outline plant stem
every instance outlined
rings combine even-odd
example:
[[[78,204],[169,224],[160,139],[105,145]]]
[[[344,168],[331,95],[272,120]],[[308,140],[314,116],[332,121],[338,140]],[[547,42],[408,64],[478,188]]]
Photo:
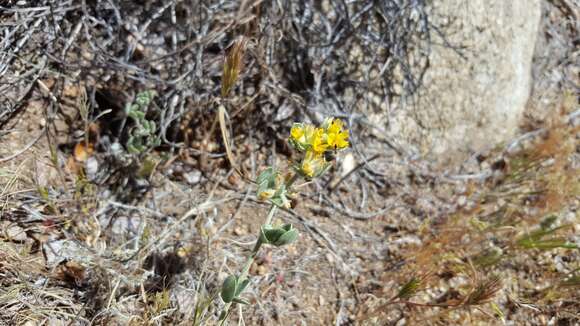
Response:
[[[260,234],[259,234],[251,253],[247,258],[241,273],[239,277],[240,282],[246,279],[250,269],[262,245],[262,243],[260,240]],[[272,223],[273,218],[278,208],[276,205],[272,204],[269,211],[265,221],[264,225],[268,225]],[[225,306],[222,312],[223,319],[219,325],[223,325],[229,314],[229,310],[233,302],[228,302]],[[285,185],[288,190],[298,178],[298,174],[293,174],[291,178],[287,181]]]
[[[258,238],[250,255],[247,259],[241,274],[240,276],[240,280],[244,280],[245,279],[254,260],[258,252],[261,247],[262,243]],[[276,211],[277,211],[277,206],[272,204],[267,216],[265,224],[270,224]]]

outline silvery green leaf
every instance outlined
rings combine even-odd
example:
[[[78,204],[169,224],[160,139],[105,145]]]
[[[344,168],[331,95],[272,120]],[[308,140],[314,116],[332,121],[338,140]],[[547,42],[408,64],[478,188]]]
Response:
[[[272,243],[276,242],[283,234],[287,232],[287,231],[281,228],[273,228],[271,229],[266,229],[265,228],[264,233],[268,241]]]
[[[156,95],[156,92],[154,91],[145,91],[138,94],[137,94],[135,102],[141,106],[141,107],[148,106],[149,104],[153,99]]]
[[[265,233],[265,230],[266,226],[264,225],[262,225],[260,231],[259,242],[263,244],[269,244],[270,242],[267,237]]]
[[[224,280],[223,286],[222,284],[221,296],[222,300],[226,303],[232,302],[235,298],[238,280],[239,279],[235,276],[231,275]]]
[[[312,178],[314,178],[319,177],[327,172],[332,166],[332,164],[328,162],[326,162],[321,168]]]
[[[129,153],[133,153],[134,154],[139,152],[139,150],[129,142],[128,141],[127,148],[127,149]]]
[[[279,197],[272,197],[274,198],[270,198],[270,202],[279,207],[284,207],[284,201]]]
[[[301,152],[303,152],[307,150],[307,147],[291,138],[289,138],[289,143],[297,150]]]
[[[268,183],[274,178],[276,173],[272,167],[268,167],[268,168],[261,172],[259,176],[257,177],[256,182],[259,184]]]
[[[290,206],[290,202],[286,196],[286,191],[284,185],[280,187],[284,189],[281,193],[280,190],[277,195],[270,199],[270,201],[280,208],[284,208],[288,209],[292,206]]]
[[[245,281],[240,282],[237,286],[236,290],[235,297],[238,297],[245,289],[249,283],[251,281],[248,279],[243,280]]]
[[[131,114],[138,120],[143,120],[145,117],[145,113],[139,110],[140,108],[139,106],[135,104],[136,105],[132,105],[130,113]]]
[[[277,246],[281,246],[293,243],[298,237],[299,234],[297,229],[291,229],[280,236],[273,244]]]
[[[289,231],[295,228],[291,225],[293,224],[284,224],[284,225],[280,227],[282,229],[286,231]]]

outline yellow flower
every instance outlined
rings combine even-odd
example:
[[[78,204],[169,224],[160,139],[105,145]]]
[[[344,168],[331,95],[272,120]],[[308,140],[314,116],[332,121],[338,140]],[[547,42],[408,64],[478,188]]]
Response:
[[[343,122],[339,119],[332,119],[331,117],[331,121],[328,128],[328,133],[338,133],[342,130],[343,126]]]
[[[296,141],[300,141],[300,139],[304,136],[305,130],[304,126],[302,124],[298,124],[296,123],[292,126],[291,131],[291,137]]]
[[[345,148],[349,146],[349,142],[347,140],[349,135],[348,131],[342,131],[344,132],[336,133],[329,133],[327,138],[328,146],[335,149],[341,149]]]
[[[305,160],[302,164],[302,172],[307,176],[311,177],[314,175],[314,171],[313,162],[311,161],[307,161]]]
[[[328,144],[326,144],[326,139],[325,141],[326,136],[323,129],[321,128],[317,128],[313,135],[311,143],[312,148],[314,152],[319,154],[324,152],[327,150]]]
[[[339,119],[327,118],[322,125],[318,128],[310,124],[295,123],[292,127],[290,133],[290,143],[297,149],[302,152],[311,150],[318,155],[330,150],[342,149],[349,146],[348,138],[350,133],[344,129],[344,123]]]
[[[307,125],[295,123],[291,130],[291,137],[294,141],[303,146],[310,145],[317,129],[313,125],[307,124]]]
[[[309,124],[305,126],[304,130],[303,143],[306,145],[311,145],[314,137],[316,133],[316,129],[313,125]]]
[[[264,200],[269,199],[273,197],[275,193],[275,190],[273,189],[268,189],[263,191],[258,194],[258,199],[260,200]]]
[[[306,176],[311,178],[317,176],[324,171],[327,166],[326,162],[323,155],[317,153],[311,150],[307,151],[303,160],[300,167],[300,171]]]
[[[348,140],[349,134],[349,130],[343,130],[343,122],[339,119],[333,119],[327,129],[327,143],[329,147],[336,149],[341,149],[345,148],[349,146]]]
[[[295,123],[291,129],[290,134],[290,138],[291,142],[298,150],[302,151],[313,150],[318,153],[323,153],[327,149],[326,138],[325,130],[321,128],[317,128],[311,124],[307,124]]]

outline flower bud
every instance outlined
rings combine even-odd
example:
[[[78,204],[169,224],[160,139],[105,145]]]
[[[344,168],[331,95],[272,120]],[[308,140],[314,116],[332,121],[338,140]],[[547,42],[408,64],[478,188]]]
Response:
[[[312,151],[308,151],[305,156],[299,167],[299,170],[302,175],[307,178],[314,178],[319,176],[323,173],[328,169],[330,165],[326,162],[324,157],[322,154],[318,154]]]

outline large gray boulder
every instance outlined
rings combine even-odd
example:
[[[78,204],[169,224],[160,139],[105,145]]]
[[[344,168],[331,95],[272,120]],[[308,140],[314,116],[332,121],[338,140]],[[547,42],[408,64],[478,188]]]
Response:
[[[433,15],[434,24],[441,27],[451,45],[456,46],[461,55],[444,44],[433,46],[430,57],[431,65],[425,76],[425,89],[412,110],[399,110],[391,123],[389,130],[392,137],[412,145],[417,153],[446,162],[465,158],[469,153],[491,147],[515,136],[532,89],[532,64],[541,16],[541,0],[447,0],[434,2]]]

